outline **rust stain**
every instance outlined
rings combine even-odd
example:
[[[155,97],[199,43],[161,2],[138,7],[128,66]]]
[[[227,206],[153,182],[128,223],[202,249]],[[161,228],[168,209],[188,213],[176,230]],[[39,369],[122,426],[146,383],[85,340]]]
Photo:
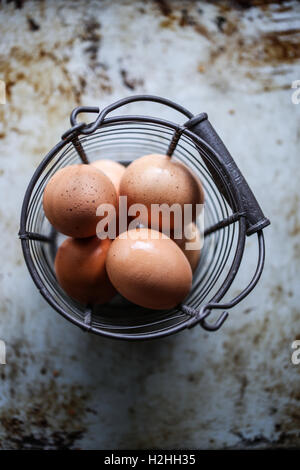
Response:
[[[232,431],[232,434],[236,435],[239,439],[239,444],[233,447],[229,447],[232,449],[247,448],[262,448],[271,449],[278,448],[282,446],[292,446],[296,449],[298,446],[298,442],[300,435],[300,431],[292,434],[285,432],[281,432],[277,438],[273,439],[269,439],[263,435],[259,434],[251,438],[245,437],[243,433],[236,431]],[[276,425],[277,430],[280,428],[280,424]]]
[[[197,68],[199,73],[206,73],[215,66],[218,60],[223,57],[227,63],[234,65],[241,70],[238,66],[243,65],[248,69],[244,73],[245,77],[260,83],[262,90],[268,92],[283,89],[290,89],[290,82],[282,84],[273,83],[273,75],[284,75],[288,72],[278,67],[296,63],[300,58],[299,40],[300,36],[300,29],[290,26],[290,22],[285,20],[287,24],[284,29],[280,29],[276,26],[280,21],[280,14],[284,14],[288,11],[293,12],[291,5],[284,1],[245,1],[210,2],[218,8],[218,13],[215,18],[215,24],[218,31],[213,31],[201,16],[201,10],[195,8],[195,2],[185,2],[181,10],[177,3],[167,2],[155,2],[159,7],[163,18],[160,22],[160,27],[169,29],[175,32],[180,28],[191,28],[209,41],[211,47],[208,61],[199,63]],[[245,11],[254,7],[261,12],[261,17],[265,16],[271,26],[275,24],[273,30],[267,32],[259,31],[256,36],[247,34],[244,29]],[[269,14],[270,8],[276,6],[277,19],[272,19]],[[269,73],[263,71],[264,66],[270,66],[274,69]],[[256,72],[261,69],[261,75]]]
[[[218,17],[217,24],[224,38],[223,44],[220,44],[218,37],[212,41],[212,48],[208,62],[209,67],[214,66],[220,57],[225,56],[227,63],[247,66],[248,70],[244,73],[246,77],[252,80],[261,81],[262,87],[264,91],[272,91],[278,89],[290,89],[290,82],[279,86],[272,83],[272,77],[268,74],[264,76],[263,71],[260,78],[257,74],[257,70],[266,66],[274,67],[271,74],[276,76],[278,67],[283,65],[294,64],[300,59],[300,50],[299,46],[300,30],[293,28],[280,31],[276,30],[258,33],[257,37],[247,37],[241,29],[241,22],[240,17],[236,17],[234,22],[226,16]],[[283,75],[287,72],[280,68],[278,73]]]
[[[194,29],[194,31],[201,35],[207,39],[212,41],[212,36],[208,29],[203,22],[199,21],[199,19],[196,15],[192,14],[185,7],[181,11],[171,10],[168,14],[164,14],[165,18],[160,22],[160,28],[167,28],[174,31],[178,28],[183,28],[190,27]]]
[[[160,11],[161,14],[165,16],[167,16],[171,14],[172,10],[170,3],[166,0],[155,0],[155,2]]]
[[[74,443],[82,437],[84,429],[70,430],[58,427],[58,430],[47,430],[48,426],[48,422],[46,418],[35,415],[36,410],[32,408],[26,417],[26,421],[14,416],[15,410],[13,409],[8,409],[5,415],[1,417],[1,424],[7,434],[7,439],[5,439],[3,443],[0,443],[0,448],[7,449],[9,444],[9,450],[65,450],[74,448]],[[28,425],[35,427],[39,427],[38,431],[27,431],[26,429]]]
[[[281,303],[283,298],[286,297],[287,294],[283,288],[282,285],[278,284],[273,287],[270,292],[271,297],[273,298],[275,303]]]
[[[22,9],[24,5],[25,1],[26,0],[10,0],[6,3],[11,3],[11,1],[14,5],[16,9]]]
[[[50,129],[55,129],[52,123],[69,118],[66,114],[75,107],[82,104],[82,98],[88,86],[85,73],[73,74],[69,65],[78,37],[82,43],[85,57],[85,67],[89,69],[90,75],[94,78],[90,84],[90,92],[97,83],[97,90],[101,90],[103,94],[111,94],[113,90],[107,67],[99,61],[99,52],[101,44],[101,24],[97,21],[90,17],[83,20],[78,29],[78,35],[70,37],[70,32],[67,33],[65,38],[55,41],[51,44],[41,40],[38,29],[43,27],[31,15],[27,17],[28,30],[24,32],[24,36],[37,35],[30,53],[26,48],[26,39],[24,45],[14,45],[4,53],[0,55],[0,61],[1,79],[5,81],[6,85],[7,107],[0,107],[0,120],[3,124],[3,129],[0,138],[4,138],[12,132],[16,132],[22,135],[27,135],[28,131],[18,127],[16,123],[21,121],[28,108],[34,114],[36,107],[45,112],[45,121],[42,125]],[[28,144],[30,154],[39,156],[47,151],[50,143],[39,141],[38,145]],[[64,28],[64,20],[58,16],[62,28]]]
[[[142,86],[144,82],[141,79],[131,78],[128,71],[126,69],[122,69],[121,68],[120,73],[124,86],[131,90],[135,90],[138,87]]]
[[[85,52],[89,57],[89,64],[91,68],[95,68],[97,65],[98,52],[100,47],[101,39],[102,36],[100,32],[101,26],[99,22],[92,18],[89,18],[84,24],[83,32],[80,36],[80,39],[89,43],[89,45],[85,48]]]
[[[250,44],[240,49],[238,53],[239,54],[238,61],[241,63],[246,62],[255,67],[262,66],[266,64],[276,66],[276,65],[293,63],[299,59],[300,59],[299,36],[300,30],[296,31],[289,30],[282,32],[275,31],[262,34]]]
[[[211,40],[212,38],[211,33],[210,33],[205,25],[201,23],[196,23],[194,27],[195,31],[205,37],[206,39]]]
[[[287,221],[292,220],[292,228],[288,231],[289,235],[293,237],[297,237],[300,233],[300,198],[298,194],[296,194],[289,207],[289,209],[286,215]]]
[[[29,25],[29,30],[33,32],[38,31],[40,28],[39,24],[31,17],[27,17],[28,27]]]
[[[55,374],[51,374],[51,363],[47,357],[40,369],[41,379],[37,376],[33,384],[25,380],[27,367],[36,361],[36,357],[30,350],[30,345],[24,340],[16,340],[7,346],[10,359],[5,367],[1,372],[1,382],[10,384],[10,399],[7,407],[0,410],[1,435],[0,448],[19,449],[73,449],[76,443],[84,434],[86,430],[85,421],[88,413],[87,404],[89,395],[81,384],[65,384]],[[18,405],[21,401],[22,407]]]
[[[215,0],[210,0],[210,3],[219,5],[225,12],[232,9],[245,10],[257,7],[263,9],[267,9],[271,5],[279,5],[282,12],[283,11],[289,11],[290,7],[285,6],[286,0],[223,0],[219,1]]]

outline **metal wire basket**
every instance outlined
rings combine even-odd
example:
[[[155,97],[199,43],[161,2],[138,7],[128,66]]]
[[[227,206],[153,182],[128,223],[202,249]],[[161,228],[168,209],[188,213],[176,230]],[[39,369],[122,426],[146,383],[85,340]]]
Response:
[[[19,234],[26,263],[30,273],[39,290],[51,306],[67,319],[86,331],[114,338],[130,340],[148,339],[166,336],[197,324],[209,331],[217,331],[229,315],[224,310],[215,321],[209,321],[212,309],[229,309],[237,304],[249,294],[259,280],[264,264],[264,241],[262,229],[271,223],[264,216],[252,192],[223,143],[211,125],[205,113],[194,116],[183,107],[167,99],[146,95],[137,95],[119,101],[102,110],[92,107],[77,107],[71,114],[71,128],[62,136],[62,140],[46,155],[36,170],[29,184],[23,202]],[[44,188],[51,177],[58,169],[74,163],[86,163],[99,158],[112,158],[125,164],[147,153],[165,153],[183,162],[199,177],[203,184],[205,193],[205,217],[204,244],[199,265],[194,274],[192,289],[185,303],[172,310],[164,311],[147,310],[132,304],[119,296],[106,305],[98,306],[84,306],[67,296],[58,283],[54,271],[54,260],[60,236],[50,224],[44,214],[42,201]],[[248,286],[232,301],[222,304],[221,300],[228,291],[238,272],[244,251],[246,235],[256,234],[258,238],[258,261],[255,273]],[[182,114],[186,123],[179,124],[155,117],[132,115],[106,117],[114,110],[135,101],[150,101],[170,107]],[[97,113],[97,118],[92,124],[78,123],[77,116],[82,113]]]

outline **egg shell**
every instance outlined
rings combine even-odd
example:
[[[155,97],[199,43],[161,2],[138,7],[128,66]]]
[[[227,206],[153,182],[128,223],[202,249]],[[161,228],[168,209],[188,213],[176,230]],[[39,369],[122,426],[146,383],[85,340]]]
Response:
[[[66,235],[77,238],[88,237],[96,235],[96,229],[97,223],[103,218],[95,215],[98,206],[105,203],[112,204],[115,208],[117,205],[117,195],[113,184],[110,180],[104,173],[89,165],[81,164],[67,166],[57,171],[51,178],[45,188],[43,199],[43,203],[45,214],[52,225],[60,232]]]
[[[110,279],[115,288],[128,300],[142,307],[153,309],[168,309],[174,307],[184,300],[191,288],[192,282],[192,272],[189,262],[179,247],[170,238],[159,232],[145,228],[131,230],[115,239],[112,243],[107,256],[106,267]]]
[[[60,285],[68,295],[82,303],[101,304],[110,300],[116,293],[108,277],[105,265],[107,253],[111,244],[111,239],[100,240],[96,237],[80,239],[67,238],[58,249],[55,260],[55,269],[57,278]]]
[[[125,171],[120,184],[120,195],[127,196],[128,207],[136,203],[146,205],[148,212],[148,220],[144,220],[143,216],[140,217],[140,222],[151,227],[151,204],[168,204],[170,208],[175,203],[180,205],[183,214],[185,204],[193,204],[193,220],[196,216],[196,204],[204,204],[204,192],[201,183],[183,163],[176,161],[165,155],[155,154],[150,154],[142,157],[132,162]],[[171,212],[170,227],[174,229],[174,218]],[[158,226],[151,228],[162,229],[162,220],[160,219]]]
[[[175,238],[171,237],[174,241],[181,249],[190,263],[193,273],[198,265],[201,253],[201,238],[200,233],[198,228],[194,222],[193,222],[184,228],[184,232],[182,238]],[[190,243],[195,244],[195,249],[187,249],[186,244]]]
[[[95,161],[91,163],[91,165],[101,171],[111,180],[114,185],[116,190],[117,196],[119,195],[119,188],[121,179],[125,171],[125,167],[121,164],[115,161],[107,159],[101,159]]]

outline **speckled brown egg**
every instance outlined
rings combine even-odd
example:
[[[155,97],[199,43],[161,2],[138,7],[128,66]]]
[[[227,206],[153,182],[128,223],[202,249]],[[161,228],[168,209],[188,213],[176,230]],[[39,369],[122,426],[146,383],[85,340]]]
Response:
[[[154,309],[168,309],[174,307],[184,300],[191,288],[192,282],[192,272],[189,262],[179,247],[171,239],[159,232],[145,228],[141,228],[128,231],[115,239],[112,243],[107,256],[106,266],[109,277],[115,288],[128,300],[142,307]]]
[[[204,201],[204,194],[202,186],[199,181],[185,165],[180,162],[176,161],[165,155],[151,154],[142,157],[132,162],[125,171],[120,184],[120,194],[128,197],[128,206],[136,203],[145,205],[148,210],[148,220],[144,220],[142,215],[140,218],[141,222],[149,226],[151,222],[151,204],[167,204],[171,207],[174,204],[179,204],[183,212],[184,204],[193,204],[193,216],[195,219],[196,213],[196,204],[202,204]],[[171,215],[170,228],[174,228],[174,219]],[[160,220],[157,228],[162,229],[162,222]]]
[[[44,192],[43,203],[45,214],[52,225],[60,232],[66,235],[78,238],[94,236],[96,233],[96,225],[103,217],[95,215],[98,206],[105,203],[112,204],[115,208],[117,205],[117,195],[113,184],[110,180],[104,173],[89,165],[78,164],[65,167],[59,170],[52,176],[47,185]]]
[[[201,253],[201,249],[202,243],[200,233],[195,223],[192,222],[185,227],[184,232],[182,238],[175,238],[171,237],[175,242],[181,249],[190,263],[193,273],[198,265]]]
[[[100,240],[96,237],[80,239],[67,238],[58,249],[55,260],[55,269],[57,278],[60,285],[69,296],[82,303],[87,304],[102,304],[110,300],[116,293],[107,275],[105,265],[107,253],[111,243],[110,239]]]
[[[115,161],[106,159],[101,159],[95,161],[91,163],[92,166],[100,170],[111,180],[114,185],[116,190],[117,196],[119,195],[119,188],[121,179],[125,171],[125,167],[121,164]]]

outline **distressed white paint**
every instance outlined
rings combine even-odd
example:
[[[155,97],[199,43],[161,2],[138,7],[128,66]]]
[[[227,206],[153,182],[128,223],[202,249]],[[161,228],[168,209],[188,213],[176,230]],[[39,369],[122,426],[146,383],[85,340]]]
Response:
[[[0,413],[18,423],[18,434],[3,422],[0,426],[0,446],[9,448],[23,445],[22,437],[34,436],[43,448],[57,448],[54,432],[59,432],[65,437],[75,430],[83,431],[77,438],[71,439],[71,447],[88,448],[215,448],[281,445],[299,445],[300,420],[299,385],[300,367],[291,363],[291,343],[300,336],[299,277],[300,242],[299,237],[299,105],[292,104],[291,97],[294,90],[281,88],[300,78],[297,63],[264,64],[254,67],[247,61],[238,62],[237,35],[226,37],[216,28],[215,19],[221,12],[215,5],[198,2],[186,3],[190,12],[209,32],[210,38],[196,31],[194,26],[179,27],[175,19],[169,24],[156,5],[148,2],[61,2],[26,2],[21,10],[15,9],[12,2],[1,9],[0,79],[11,82],[7,103],[0,108],[0,133],[6,136],[0,140],[1,294],[0,337],[6,339],[9,359],[0,382]],[[78,95],[82,104],[103,106],[126,95],[140,92],[158,94],[179,102],[195,113],[206,111],[245,175],[272,224],[266,231],[267,260],[263,278],[253,294],[233,310],[224,328],[216,334],[209,334],[197,328],[164,340],[140,344],[119,343],[84,334],[53,311],[39,295],[26,269],[17,237],[22,199],[28,182],[41,157],[54,145],[69,126],[68,117]],[[239,36],[250,42],[263,31],[280,30],[299,21],[299,7],[295,3],[289,19],[272,4],[267,12],[252,8],[246,11],[234,10],[224,13],[239,29]],[[256,241],[253,237],[248,240],[244,265],[227,298],[234,296],[246,285],[255,269],[256,259]],[[83,25],[92,19],[101,23],[99,46],[93,55],[92,29]],[[142,104],[128,107],[129,112],[162,113],[160,108]],[[120,72],[123,68],[136,84],[135,90],[127,89]],[[227,52],[219,55],[213,63],[209,62],[210,53],[224,44]],[[35,20],[41,29],[29,32],[27,16]],[[182,1],[173,7],[173,15],[181,16]],[[88,83],[82,92],[79,84],[83,77]],[[170,112],[165,116],[177,121],[177,115]],[[39,412],[48,424],[42,427]]]

